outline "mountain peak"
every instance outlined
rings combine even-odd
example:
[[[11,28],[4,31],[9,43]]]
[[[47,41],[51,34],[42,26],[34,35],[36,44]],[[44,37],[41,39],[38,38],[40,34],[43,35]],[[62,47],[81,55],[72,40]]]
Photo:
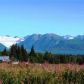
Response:
[[[84,35],[73,36],[69,35],[62,36],[51,33],[47,33],[45,34],[41,35],[43,34],[35,34],[29,35],[23,38],[16,37],[6,36],[0,36],[0,43],[7,47],[8,48],[10,48],[11,45],[18,43],[18,45],[22,45],[26,48],[24,49],[30,50],[32,46],[34,46],[37,52],[38,51],[43,52],[48,51],[54,53],[60,53],[65,54],[63,53],[69,54],[67,53],[71,54],[75,54],[73,53],[77,54],[75,53],[79,54],[83,53],[84,55]]]
[[[13,37],[7,35],[5,36],[0,36],[0,43],[9,48],[11,46],[14,44],[16,44],[18,42],[22,41],[22,38],[16,37],[17,38]]]

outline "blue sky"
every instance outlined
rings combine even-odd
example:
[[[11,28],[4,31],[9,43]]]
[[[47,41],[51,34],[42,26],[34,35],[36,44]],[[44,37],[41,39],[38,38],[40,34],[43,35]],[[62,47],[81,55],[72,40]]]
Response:
[[[84,34],[84,0],[0,0],[0,35],[9,35],[16,36],[14,35],[20,36],[24,36],[35,33],[41,33],[39,34],[49,33],[53,33],[61,35],[73,35]]]

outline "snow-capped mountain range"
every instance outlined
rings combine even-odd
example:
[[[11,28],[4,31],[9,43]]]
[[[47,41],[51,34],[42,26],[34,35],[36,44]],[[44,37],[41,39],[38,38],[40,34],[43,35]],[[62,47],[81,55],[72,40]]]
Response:
[[[22,41],[25,39],[17,37],[12,37],[7,35],[5,36],[0,36],[0,43],[7,47],[7,48],[11,48],[9,47],[12,46],[12,45]]]
[[[35,50],[38,52],[43,52],[48,51],[53,53],[62,54],[84,54],[84,35],[72,36],[69,35],[63,36],[58,35],[49,33],[43,35],[39,34],[36,34],[28,35],[23,38],[16,37],[6,36],[0,36],[0,51],[2,46],[3,49],[5,45],[6,48],[10,48],[10,46],[17,43],[20,47],[22,45],[24,46],[26,50],[30,51],[31,47],[34,46]]]

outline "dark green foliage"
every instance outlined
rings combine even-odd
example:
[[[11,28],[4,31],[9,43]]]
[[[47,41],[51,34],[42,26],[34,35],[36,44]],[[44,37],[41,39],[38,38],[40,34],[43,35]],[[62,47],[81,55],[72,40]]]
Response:
[[[16,60],[17,61],[18,60],[23,61],[27,61],[28,60],[27,53],[23,46],[20,47],[16,45],[12,45],[10,49],[10,59],[12,60]]]
[[[45,51],[44,58],[43,57],[44,61],[46,61],[50,63],[55,63],[53,54],[46,52]]]
[[[20,50],[19,60],[23,61],[27,61],[28,59],[27,53],[23,46],[22,47],[21,45]]]
[[[9,51],[5,49],[1,52],[0,53],[1,57],[2,56],[8,55],[7,56],[9,55],[11,60],[16,61],[25,61],[25,62],[29,60],[30,62],[35,63],[42,63],[47,62],[52,64],[56,64],[63,63],[61,64],[65,63],[63,64],[71,63],[80,64],[84,64],[84,56],[82,55],[58,55],[47,52],[43,53],[45,54],[41,53],[36,53],[33,46],[32,47],[30,52],[28,54],[25,48],[24,50],[23,44],[22,46],[14,45],[12,45]]]
[[[39,57],[35,52],[33,45],[29,54],[29,60],[33,63],[38,63],[39,61]]]
[[[62,74],[62,78],[63,84],[84,84],[84,71],[81,70],[81,71],[76,72],[78,71],[66,71]]]
[[[19,58],[18,54],[17,50],[18,52],[18,46],[16,45],[12,45],[10,49],[10,59],[13,60],[17,60]]]

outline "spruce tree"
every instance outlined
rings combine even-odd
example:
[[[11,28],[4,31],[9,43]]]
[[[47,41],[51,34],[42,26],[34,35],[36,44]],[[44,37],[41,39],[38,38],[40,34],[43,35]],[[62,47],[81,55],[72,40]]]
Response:
[[[26,48],[25,50],[22,44],[21,49],[21,60],[23,61],[27,61],[28,60]]]
[[[38,61],[38,56],[35,52],[33,45],[29,54],[29,58],[30,62],[35,63],[39,62]]]

